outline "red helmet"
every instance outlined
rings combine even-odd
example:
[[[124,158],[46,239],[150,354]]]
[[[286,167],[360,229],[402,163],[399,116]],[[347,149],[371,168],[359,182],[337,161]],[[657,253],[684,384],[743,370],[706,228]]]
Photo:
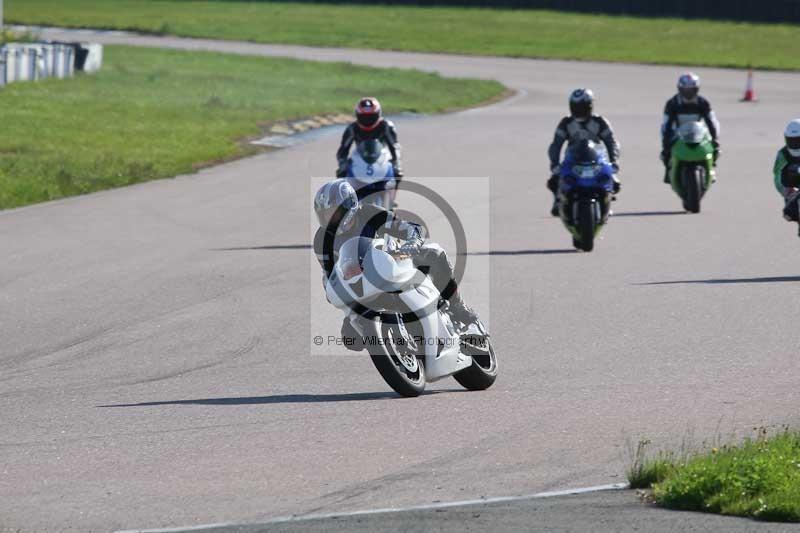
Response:
[[[360,128],[365,131],[370,131],[376,128],[380,122],[382,115],[381,105],[377,99],[372,97],[365,97],[358,102],[355,108],[355,114],[357,123]]]

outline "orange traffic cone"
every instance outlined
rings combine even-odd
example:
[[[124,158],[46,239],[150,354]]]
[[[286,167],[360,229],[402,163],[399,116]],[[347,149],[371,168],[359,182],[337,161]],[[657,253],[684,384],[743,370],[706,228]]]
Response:
[[[753,75],[752,70],[748,70],[746,86],[744,95],[741,101],[744,102],[753,102],[757,101],[757,100],[753,86]]]

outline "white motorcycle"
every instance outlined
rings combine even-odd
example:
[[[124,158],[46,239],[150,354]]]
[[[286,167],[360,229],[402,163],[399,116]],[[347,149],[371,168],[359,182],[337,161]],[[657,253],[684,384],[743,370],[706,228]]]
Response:
[[[384,144],[377,140],[366,140],[358,143],[356,149],[349,159],[346,178],[356,191],[360,201],[390,210],[396,194],[396,181],[390,152]]]
[[[402,396],[413,397],[421,394],[427,384],[452,375],[467,390],[485,390],[493,384],[497,375],[497,361],[488,331],[479,320],[471,324],[455,323],[440,302],[440,294],[430,279],[414,266],[411,258],[398,253],[395,242],[389,236],[382,238],[353,237],[343,244],[332,274],[326,284],[326,294],[329,302],[346,312],[353,327],[360,336],[356,340],[368,351],[375,366],[388,385]]]

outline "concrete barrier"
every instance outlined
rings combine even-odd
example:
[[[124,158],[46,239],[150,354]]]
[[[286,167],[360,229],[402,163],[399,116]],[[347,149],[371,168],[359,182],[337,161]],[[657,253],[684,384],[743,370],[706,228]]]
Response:
[[[3,52],[5,59],[5,83],[11,83],[17,79],[17,74],[18,54],[15,48],[7,46],[3,48]]]
[[[81,43],[80,45],[82,49],[86,50],[86,55],[81,65],[77,60],[76,63],[76,68],[78,68],[84,72],[91,73],[99,71],[102,65],[103,57],[103,47],[101,44],[93,43]]]
[[[102,64],[102,45],[89,43],[8,43],[0,48],[0,86],[17,81],[30,81],[52,77],[65,78],[73,76],[76,69],[92,72],[98,71]]]

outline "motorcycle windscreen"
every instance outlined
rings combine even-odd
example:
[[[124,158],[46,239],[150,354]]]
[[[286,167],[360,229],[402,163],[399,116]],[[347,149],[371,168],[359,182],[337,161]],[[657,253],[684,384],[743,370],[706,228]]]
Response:
[[[375,247],[377,241],[364,237],[353,237],[344,243],[339,252],[338,264],[345,282],[363,274],[363,280],[376,289],[383,292],[395,292],[414,281],[418,272],[409,258],[400,257],[396,258],[386,251]]]
[[[705,125],[701,122],[691,122],[684,124],[679,128],[678,133],[679,138],[684,142],[690,145],[698,145],[706,138],[708,131]]]
[[[383,149],[383,145],[378,139],[368,139],[360,142],[357,147],[357,150],[362,159],[368,164],[374,164],[380,159]]]
[[[596,163],[592,164],[576,164],[571,168],[572,173],[576,178],[583,179],[594,179],[602,174],[603,168],[601,164]]]
[[[373,240],[366,237],[359,236],[348,239],[340,248],[338,256],[338,262],[344,276],[349,272],[357,269],[359,274],[363,268],[363,261],[365,256],[371,248]]]

